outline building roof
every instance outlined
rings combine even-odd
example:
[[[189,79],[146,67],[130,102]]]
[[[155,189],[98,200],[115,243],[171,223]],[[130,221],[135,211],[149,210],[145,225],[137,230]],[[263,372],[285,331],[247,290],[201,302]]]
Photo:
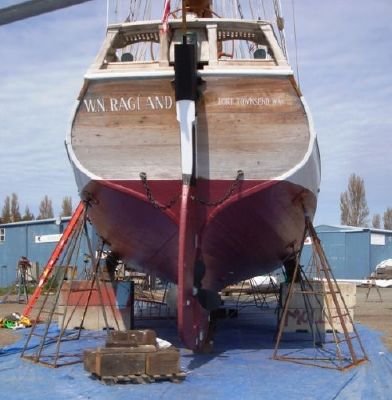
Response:
[[[42,219],[38,220],[22,221],[17,222],[0,224],[0,227],[12,227],[30,225],[44,224],[53,223],[59,224],[64,221],[64,222],[68,222],[71,218],[72,217],[56,217],[58,218]]]
[[[357,227],[345,225],[331,225],[321,224],[316,227],[316,231],[319,232],[366,232],[370,231],[371,233],[390,234],[392,235],[392,230],[380,229],[369,227]]]

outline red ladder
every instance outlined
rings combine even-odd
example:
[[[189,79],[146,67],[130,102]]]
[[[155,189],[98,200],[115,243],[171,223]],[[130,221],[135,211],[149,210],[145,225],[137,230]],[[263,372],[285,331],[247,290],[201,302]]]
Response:
[[[39,282],[34,292],[30,298],[23,312],[23,316],[29,317],[30,313],[36,302],[40,296],[43,288],[45,284],[46,284],[55,265],[66,245],[69,239],[73,233],[76,226],[79,220],[83,214],[85,207],[83,202],[80,202],[78,206],[74,212],[61,238],[50,257],[48,262],[43,271],[40,277]]]

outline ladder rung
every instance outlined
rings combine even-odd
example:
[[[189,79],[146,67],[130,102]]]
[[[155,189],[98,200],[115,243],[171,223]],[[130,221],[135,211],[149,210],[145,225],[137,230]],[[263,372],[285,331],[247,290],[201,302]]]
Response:
[[[50,337],[49,335],[41,334],[33,332],[29,335],[32,336],[34,336],[43,338],[51,340],[56,340],[59,338],[57,337]]]
[[[345,313],[343,314],[331,316],[331,318],[338,318],[347,316],[351,316],[350,315],[349,313]]]
[[[39,314],[39,315],[44,314],[59,315],[64,315],[64,313],[60,312],[51,311],[45,310],[41,310]]]
[[[347,338],[337,340],[336,343],[338,344],[344,342],[352,341],[352,340],[357,338],[357,336],[353,336],[355,337],[350,337],[346,339]]]
[[[54,312],[50,314],[55,315],[62,316],[65,314],[61,312]]]
[[[296,293],[303,294],[309,294],[318,295],[322,295],[326,292],[310,291],[303,291],[300,290],[296,291]]]

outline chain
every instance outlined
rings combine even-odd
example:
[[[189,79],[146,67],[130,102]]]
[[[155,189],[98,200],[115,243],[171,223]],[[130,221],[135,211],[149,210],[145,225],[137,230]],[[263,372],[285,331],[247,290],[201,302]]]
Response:
[[[147,175],[145,172],[141,172],[139,175],[141,179],[148,199],[154,207],[161,210],[165,210],[171,208],[177,201],[179,197],[178,195],[171,200],[168,204],[162,206],[157,202],[152,194],[151,188],[148,184],[147,179]]]
[[[235,180],[225,194],[220,200],[212,202],[208,202],[208,201],[197,198],[195,196],[191,196],[191,199],[197,201],[202,204],[211,207],[215,207],[220,205],[226,201],[229,197],[231,197],[239,185],[244,176],[244,172],[241,170],[237,170],[237,175]]]
[[[192,195],[190,197],[192,200],[209,207],[215,207],[220,205],[232,196],[235,191],[239,185],[244,176],[244,172],[242,170],[238,170],[237,175],[235,180],[222,198],[219,200],[211,202],[198,198]],[[152,191],[147,181],[147,175],[145,172],[141,172],[139,175],[143,184],[146,194],[148,199],[154,207],[161,210],[165,210],[171,208],[178,200],[179,196],[174,197],[168,204],[161,206],[156,200],[152,194]]]
[[[99,201],[97,199],[96,200],[92,193],[86,190],[83,190],[82,193],[82,198],[87,207],[92,207],[90,206],[95,205],[99,204]]]

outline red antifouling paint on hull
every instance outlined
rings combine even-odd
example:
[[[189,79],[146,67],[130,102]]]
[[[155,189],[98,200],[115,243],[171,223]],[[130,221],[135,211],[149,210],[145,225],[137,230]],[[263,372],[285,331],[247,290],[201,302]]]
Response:
[[[94,199],[89,210],[89,217],[101,236],[111,245],[111,249],[132,267],[158,276],[178,284],[178,327],[179,333],[186,346],[197,351],[202,348],[208,335],[208,313],[193,294],[195,261],[200,258],[207,268],[201,282],[203,289],[218,291],[229,284],[270,272],[281,265],[282,261],[301,245],[304,228],[304,207],[312,217],[316,207],[316,198],[314,194],[300,186],[284,181],[244,181],[235,193],[220,204],[209,206],[199,200],[222,198],[232,182],[224,181],[198,183],[196,187],[183,185],[178,181],[161,181],[150,182],[154,201],[146,195],[141,181],[92,181],[86,189]],[[165,210],[164,205],[176,198],[176,202]]]

